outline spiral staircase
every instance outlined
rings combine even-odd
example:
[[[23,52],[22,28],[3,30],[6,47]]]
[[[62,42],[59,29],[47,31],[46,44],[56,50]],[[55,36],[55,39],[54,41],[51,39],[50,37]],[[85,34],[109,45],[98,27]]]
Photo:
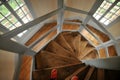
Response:
[[[72,76],[77,75],[79,78],[79,80],[119,80],[120,78],[119,76],[120,72],[119,70],[113,70],[101,68],[93,67],[95,66],[86,65],[86,64],[82,62],[82,60],[86,60],[97,59],[99,57],[98,54],[97,50],[89,43],[89,41],[84,38],[79,32],[75,31],[64,31],[60,33],[59,34],[56,38],[52,40],[43,48],[35,55],[35,68],[32,73],[32,80],[50,80],[51,70],[53,69],[57,69],[58,73],[58,77],[57,80],[71,80]]]

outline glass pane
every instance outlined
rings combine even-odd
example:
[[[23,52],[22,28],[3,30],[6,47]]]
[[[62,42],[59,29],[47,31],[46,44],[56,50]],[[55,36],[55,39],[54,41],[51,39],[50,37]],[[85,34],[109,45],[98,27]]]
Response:
[[[26,15],[29,11],[28,8],[24,5],[22,8],[22,9]]]
[[[114,3],[116,1],[114,0],[107,0],[111,3]]]
[[[20,22],[18,22],[14,24],[16,25],[14,26],[18,27],[22,25]]]
[[[112,21],[108,20],[103,23],[106,25],[107,25]]]
[[[25,4],[23,0],[16,0],[17,2],[20,6],[24,4]]]
[[[104,14],[106,10],[102,8],[101,8],[99,12],[100,15],[103,15]]]
[[[106,2],[105,6],[103,7],[106,9],[107,9],[113,4]]]
[[[29,20],[25,17],[21,20],[25,23],[29,22],[27,21]]]
[[[3,5],[0,6],[0,11],[4,16],[10,14],[9,10]]]
[[[9,0],[9,3],[11,7],[15,10],[19,8],[19,7],[15,0]]]
[[[120,7],[120,2],[118,2],[117,5],[118,6]]]
[[[25,16],[21,9],[18,9],[16,12],[21,19],[24,15]]]
[[[0,14],[0,21],[5,18]]]
[[[100,7],[104,7],[106,3],[106,1],[104,1],[101,5]]]
[[[11,25],[9,28],[9,30],[12,30],[16,28],[14,25]]]
[[[110,12],[106,15],[105,14],[105,18],[109,19],[113,14]]]
[[[120,8],[116,13],[116,15],[120,15]]]
[[[31,14],[29,14],[31,13],[27,14],[27,19],[28,17],[29,21],[33,20]]]
[[[13,24],[17,22],[17,19],[12,15],[8,16],[7,19],[9,19]]]
[[[8,28],[11,24],[8,20],[6,20],[6,19],[2,21],[1,24]]]
[[[115,20],[118,16],[114,15],[110,18],[111,21]]]
[[[100,21],[102,23],[104,23],[107,19],[103,17]]]
[[[102,15],[97,15],[95,18],[98,20],[101,16]]]
[[[110,11],[114,13],[120,8],[118,6],[114,6]]]

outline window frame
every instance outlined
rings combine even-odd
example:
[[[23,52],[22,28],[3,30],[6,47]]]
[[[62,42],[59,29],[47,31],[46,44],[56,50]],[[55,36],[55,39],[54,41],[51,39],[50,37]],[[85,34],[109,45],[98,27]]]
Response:
[[[99,8],[102,8],[101,7],[101,6],[103,3],[100,5],[100,6],[94,14],[93,13],[93,17],[105,26],[109,26],[113,23],[115,22],[113,21],[117,21],[115,20],[120,17],[120,15],[119,15],[114,19],[110,18],[117,15],[116,14],[110,11],[113,10],[114,7],[117,6],[119,7],[119,9],[116,10],[119,11],[120,9],[120,6],[116,5],[119,3],[120,3],[120,1],[119,0],[115,0],[111,5],[102,15],[102,17],[101,15],[99,19],[98,20],[96,16],[98,16],[96,15],[100,13],[97,13],[99,9],[100,12]],[[109,18],[104,17],[109,14],[111,13],[112,14]],[[107,1],[105,2],[111,3],[107,0],[105,0],[102,2]],[[105,19],[106,18],[106,20],[102,22],[102,19]],[[106,22],[109,21],[109,23],[107,24],[104,23]],[[104,7],[103,5],[102,9]],[[104,4],[105,4],[106,3],[104,3]]]
[[[31,13],[26,3],[25,3],[25,0],[24,3],[21,5],[16,0],[15,1],[18,7],[15,9],[12,8],[9,3],[10,0],[6,0],[5,2],[0,1],[0,6],[4,5],[5,7],[8,9],[9,12],[9,14],[7,14],[7,16],[6,15],[3,15],[3,14],[1,15],[3,18],[0,20],[0,24],[3,25],[3,27],[7,28],[9,31],[21,26],[22,25],[29,22],[29,21],[33,20],[33,15]],[[8,19],[9,16],[13,15],[17,21],[13,22]],[[5,26],[5,25],[2,24],[2,21],[7,20],[7,22],[9,22],[10,23],[10,26],[8,27]],[[21,17],[19,16],[19,14],[17,13],[18,10],[21,10],[20,14],[22,12],[23,13],[23,16]],[[27,12],[24,11],[23,8],[27,8]],[[25,17],[27,21],[25,22],[23,20]],[[19,24],[20,23],[20,25],[18,26],[16,25],[18,23]],[[10,6],[10,8],[9,7],[6,7],[6,5]],[[16,17],[16,15],[13,14],[14,13],[17,14],[17,17]],[[20,20],[22,20],[24,23],[21,23],[21,21]],[[12,13],[10,8],[12,8]],[[19,19],[17,17],[19,17]],[[14,27],[14,28],[11,28]],[[15,11],[13,12],[13,11]],[[1,12],[0,13],[1,14]],[[21,19],[19,20],[19,19]],[[11,27],[11,26],[13,26]],[[6,30],[7,31],[7,30]],[[21,37],[22,37],[22,36]]]

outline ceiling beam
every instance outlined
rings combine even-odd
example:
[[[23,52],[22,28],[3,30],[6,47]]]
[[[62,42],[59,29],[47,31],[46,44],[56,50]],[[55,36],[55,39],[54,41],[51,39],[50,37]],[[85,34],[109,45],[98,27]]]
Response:
[[[45,20],[55,15],[61,11],[63,9],[60,8],[58,9],[57,9],[47,14],[35,19],[34,20],[22,25],[23,26],[21,26],[6,33],[1,36],[2,37],[8,39],[9,39],[24,31],[25,30],[26,30],[34,26],[35,25],[36,25]]]
[[[0,25],[0,31],[2,31],[4,33],[9,31],[9,29],[8,29],[4,26],[1,24]]]
[[[65,8],[64,4],[64,0],[59,0],[57,1],[58,5],[58,8],[62,8],[62,10],[58,13],[57,20],[58,29],[58,33],[62,31],[62,28],[64,20],[64,12]]]
[[[35,55],[36,52],[35,52],[31,50],[25,46],[14,41],[7,39],[1,38],[0,36],[0,49],[3,50],[9,51],[12,52],[19,54],[24,54],[31,55],[31,56]]]

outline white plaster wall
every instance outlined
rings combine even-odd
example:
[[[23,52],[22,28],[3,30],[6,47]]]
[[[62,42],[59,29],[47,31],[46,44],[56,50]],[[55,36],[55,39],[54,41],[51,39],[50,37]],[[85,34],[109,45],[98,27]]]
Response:
[[[13,80],[14,71],[15,67],[16,59],[17,54],[5,51],[1,50],[0,51],[0,80]]]
[[[116,38],[120,37],[120,21],[115,24],[109,27],[108,30],[112,35]]]

